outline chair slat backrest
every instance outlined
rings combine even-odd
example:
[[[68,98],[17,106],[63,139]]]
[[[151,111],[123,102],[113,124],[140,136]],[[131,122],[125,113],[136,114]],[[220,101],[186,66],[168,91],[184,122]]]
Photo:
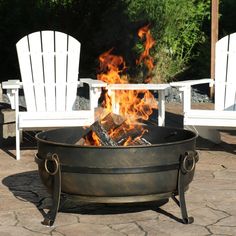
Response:
[[[52,31],[43,31],[42,34],[42,40],[43,56],[44,70],[45,90],[45,97],[46,107],[47,111],[51,112],[56,111],[56,100],[55,79],[55,63],[54,42],[54,32]]]
[[[236,110],[236,33],[221,38],[216,44],[216,52],[215,73],[215,109],[220,111],[223,110]]]
[[[27,109],[29,111],[47,111],[51,112],[56,111],[71,111],[76,98],[77,87],[79,67],[80,51],[80,43],[72,37],[60,32],[47,31],[33,33],[26,36],[19,41],[16,46],[17,48],[18,57],[23,85]]]
[[[232,34],[231,34],[229,38],[229,50],[228,61],[227,80],[226,88],[225,103],[225,109],[228,110],[236,110],[236,33]]]

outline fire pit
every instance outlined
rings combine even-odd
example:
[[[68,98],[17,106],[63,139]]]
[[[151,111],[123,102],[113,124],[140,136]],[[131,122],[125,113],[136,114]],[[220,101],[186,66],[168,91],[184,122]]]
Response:
[[[47,225],[53,225],[59,206],[61,192],[68,194],[83,202],[106,203],[120,203],[143,202],[173,199],[180,206],[183,222],[184,224],[193,223],[193,218],[188,216],[186,208],[184,193],[187,189],[194,176],[195,164],[198,160],[198,155],[195,150],[195,146],[197,135],[191,131],[173,128],[153,126],[146,126],[147,132],[142,136],[152,144],[150,145],[118,146],[81,146],[75,144],[87,131],[80,127],[56,129],[39,133],[36,137],[38,141],[38,152],[35,158],[39,168],[39,173],[42,181],[52,195],[53,201],[52,207],[46,216],[43,223]]]

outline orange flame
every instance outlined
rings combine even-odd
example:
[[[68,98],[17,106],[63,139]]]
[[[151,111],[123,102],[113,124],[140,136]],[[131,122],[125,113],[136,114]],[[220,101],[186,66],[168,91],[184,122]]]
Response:
[[[125,62],[122,56],[116,56],[111,54],[112,49],[110,49],[110,50],[104,53],[99,56],[100,66],[100,74],[96,75],[98,79],[108,83],[114,84],[123,83],[127,83],[127,76],[125,75],[121,76],[120,74],[124,72],[126,68]]]
[[[87,146],[91,145],[94,146],[101,146],[101,143],[99,138],[96,134],[95,132],[91,131],[86,135],[84,142],[84,144],[82,145]]]
[[[143,27],[138,31],[138,35],[142,40],[145,37],[146,40],[144,44],[145,48],[143,52],[140,56],[140,57],[136,62],[137,64],[141,64],[142,60],[147,67],[148,67],[149,71],[151,71],[153,69],[154,65],[153,59],[150,55],[150,49],[154,46],[155,42],[155,41],[152,36],[148,25]]]
[[[122,135],[127,133],[131,130],[135,130],[139,129],[141,135],[137,137],[133,138],[130,136],[126,137],[126,139],[123,143],[124,146],[130,145],[142,137],[142,135],[147,131],[140,125],[138,125],[138,120],[148,120],[149,116],[152,114],[153,110],[157,108],[157,103],[153,95],[147,90],[143,91],[139,90],[116,90],[115,95],[115,100],[119,105],[119,114],[125,117],[125,125],[109,131],[108,133],[113,140],[117,137],[123,137]],[[129,82],[125,71],[127,68],[124,60],[122,56],[118,56],[111,53],[112,49],[108,50],[110,51],[105,52],[99,56],[100,68],[100,72],[97,76],[98,79],[103,81],[109,84],[126,84]],[[148,25],[139,30],[138,34],[141,39],[146,35],[145,49],[137,62],[137,63],[141,63],[143,61],[150,71],[153,67],[153,60],[149,54],[150,49],[154,44],[155,42],[152,37]],[[112,97],[109,96],[107,91],[105,91],[104,98],[102,105],[108,112],[112,112]],[[100,145],[99,140],[96,136],[97,135],[91,137],[96,139],[92,141],[93,145]]]

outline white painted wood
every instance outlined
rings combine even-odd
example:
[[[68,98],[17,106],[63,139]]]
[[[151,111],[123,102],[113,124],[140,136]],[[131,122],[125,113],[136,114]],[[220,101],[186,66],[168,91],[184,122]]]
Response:
[[[7,95],[11,105],[11,108],[14,109],[16,108],[15,99],[16,93],[18,93],[18,89],[7,89]]]
[[[68,37],[66,34],[59,32],[55,32],[55,43],[56,63],[56,111],[65,111],[66,105],[66,101],[65,103],[66,97],[66,88],[67,68],[67,49]]]
[[[110,84],[106,87],[109,89],[114,90],[164,90],[170,87],[170,85],[168,84]]]
[[[45,89],[45,93],[46,111],[53,112],[51,111],[56,111],[56,90],[55,65],[55,56],[56,58],[55,52],[54,45],[55,47],[54,40],[54,32],[52,31],[43,31],[41,34],[42,38],[42,42],[43,60],[44,77]]]
[[[15,101],[16,97],[15,99],[16,95],[17,97],[18,91],[21,87],[22,89],[22,83],[18,80],[13,80],[9,81],[6,81],[2,83],[2,88],[7,90],[7,95],[10,101],[11,107],[13,109],[15,109],[17,105],[16,105]]]
[[[34,89],[35,97],[36,110],[41,112],[46,110],[45,104],[46,106],[45,95],[44,84],[43,63],[42,53],[41,40],[41,36],[40,32],[35,32],[37,33],[33,33],[28,36],[30,53],[31,59],[32,71],[33,85]],[[25,78],[23,78],[22,77],[23,83]]]
[[[10,80],[2,82],[2,88],[5,89],[18,89],[23,87],[22,82],[19,81],[21,80]]]
[[[101,91],[101,88],[99,88],[89,87],[90,103],[90,109],[93,110],[97,107],[98,107],[98,101],[100,97],[102,89]]]
[[[93,111],[87,110],[80,110],[82,111],[64,112],[30,112],[28,113],[24,112],[20,112],[19,115],[19,128],[21,129],[26,128],[30,128],[34,127],[38,129],[43,128],[49,128],[64,127],[85,126],[90,125],[94,122],[92,114],[93,114]]]
[[[218,110],[224,110],[225,100],[225,84],[227,76],[227,72],[228,66],[227,68],[228,60],[228,43],[229,37],[227,36],[218,41],[216,44],[216,51],[215,70],[215,109]]]
[[[103,88],[107,87],[107,83],[104,82],[99,80],[95,80],[88,78],[81,78],[80,81],[80,86],[84,86],[84,84],[87,84],[89,86],[90,104],[90,109],[93,110],[98,106],[98,100],[101,94],[101,88]]]
[[[18,117],[19,115],[19,90],[17,90],[19,89],[15,90],[15,97],[14,95],[15,101],[14,100],[15,106],[15,113],[16,117],[15,122],[16,138],[16,160],[19,160],[20,158],[20,138],[21,134],[20,136],[19,121]]]
[[[193,109],[184,114],[184,125],[203,126],[222,127],[236,127],[236,112],[234,111],[223,111],[209,110],[205,110]]]
[[[107,87],[107,83],[104,82],[100,80],[96,80],[88,78],[80,78],[80,84],[82,87],[84,83],[88,84],[91,88],[98,88]]]
[[[71,111],[76,98],[77,84],[77,82],[79,74],[79,70],[80,52],[80,48],[81,48],[80,44],[77,40],[70,36],[69,35],[68,42],[68,59],[67,78],[66,97],[66,109],[67,111]]]
[[[36,111],[35,94],[34,90],[32,73],[31,62],[29,50],[28,37],[29,36],[26,36],[20,40],[16,45],[18,58],[21,73],[21,77],[23,82],[27,87],[27,89],[25,89],[25,95],[27,110],[30,111]]]
[[[162,90],[162,89],[158,91],[158,125],[160,126],[164,126],[165,124],[165,90]]]
[[[195,80],[188,80],[175,82],[171,82],[170,85],[172,87],[176,87],[178,88],[187,86],[191,86],[196,85],[209,83],[209,86],[212,86],[214,83],[215,82],[211,80],[213,79],[207,78],[203,79]]]
[[[186,86],[181,90],[183,93],[183,102],[184,112],[189,112],[187,111],[191,110],[191,87],[192,86],[188,85]]]
[[[236,110],[236,33],[232,34],[231,34],[229,38],[229,47],[228,62],[227,79],[226,83],[227,81],[225,92],[226,90],[225,99],[224,109],[227,110]]]

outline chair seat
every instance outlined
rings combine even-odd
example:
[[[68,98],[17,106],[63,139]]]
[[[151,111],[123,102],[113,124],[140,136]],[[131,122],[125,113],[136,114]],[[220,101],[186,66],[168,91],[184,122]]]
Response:
[[[79,110],[81,111],[60,112],[19,112],[19,128],[43,128],[50,127],[48,128],[59,127],[64,127],[83,126],[90,125],[92,124],[94,120],[94,116],[92,111],[88,110]]]
[[[189,125],[208,126],[222,127],[236,127],[236,112],[234,111],[224,111],[208,110],[193,109],[186,111],[184,114],[185,118],[184,119],[184,125]]]

